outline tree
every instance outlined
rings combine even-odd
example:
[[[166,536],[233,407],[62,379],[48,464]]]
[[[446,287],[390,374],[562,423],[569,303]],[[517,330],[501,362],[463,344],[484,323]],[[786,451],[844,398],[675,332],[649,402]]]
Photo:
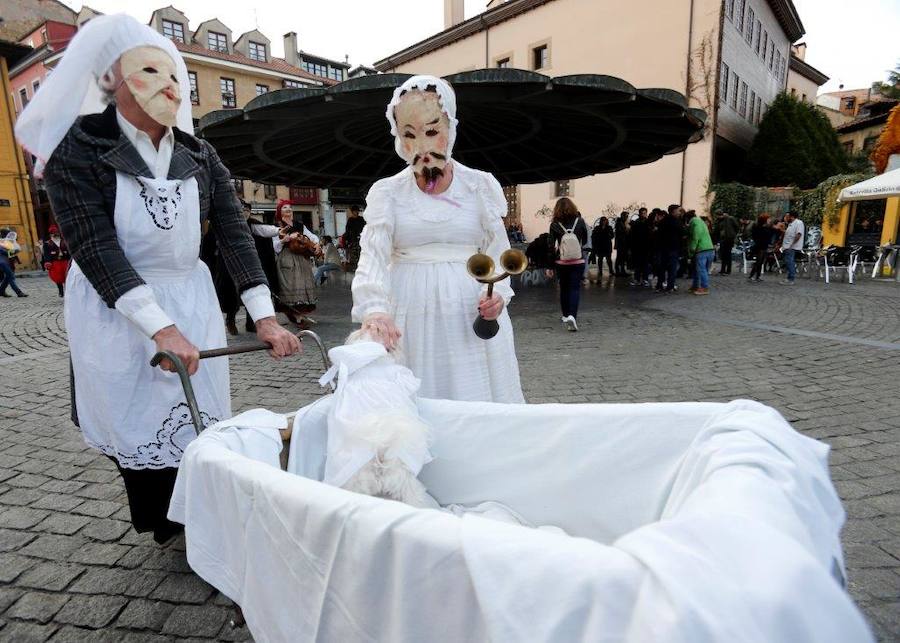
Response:
[[[782,93],[777,96],[761,121],[758,132],[748,153],[745,168],[745,179],[748,184],[760,186],[783,186],[792,185],[804,188],[814,187],[828,177],[848,171],[848,159],[828,119],[814,106]]]
[[[873,92],[881,95],[887,98],[900,99],[900,64],[897,64],[893,70],[888,72],[888,83],[877,81],[872,85]]]

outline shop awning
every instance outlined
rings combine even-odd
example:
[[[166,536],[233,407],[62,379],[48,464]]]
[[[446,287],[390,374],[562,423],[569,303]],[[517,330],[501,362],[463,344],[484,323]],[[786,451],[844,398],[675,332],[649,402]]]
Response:
[[[900,169],[895,169],[861,182],[844,188],[839,194],[838,201],[843,202],[881,199],[900,196]]]
[[[617,171],[634,165],[645,164],[684,150],[687,145],[702,138],[706,113],[689,107],[684,96],[670,89],[636,89],[624,80],[608,76],[587,74],[552,78],[530,71],[514,69],[488,69],[446,76],[457,93],[459,128],[454,155],[461,163],[490,172],[506,185],[552,181]],[[218,110],[201,118],[197,133],[212,143],[233,175],[260,182],[302,186],[362,188],[403,168],[403,163],[396,155],[384,111],[394,89],[410,76],[405,74],[379,74],[352,79],[327,88],[284,89],[263,94],[238,110]]]

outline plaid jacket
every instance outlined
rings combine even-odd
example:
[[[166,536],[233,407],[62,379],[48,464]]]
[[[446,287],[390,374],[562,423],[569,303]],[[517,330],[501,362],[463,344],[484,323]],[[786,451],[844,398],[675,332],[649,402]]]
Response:
[[[112,104],[101,114],[86,115],[78,119],[53,153],[44,171],[44,182],[56,219],[73,258],[106,304],[112,309],[117,299],[128,290],[145,283],[132,266],[119,245],[114,227],[114,214],[116,195],[116,172],[149,177],[151,173],[137,150],[120,131],[116,118],[115,108]],[[168,175],[169,180],[196,178],[199,190],[200,222],[209,219],[228,270],[240,291],[267,282],[232,183],[230,175],[211,145],[174,128],[174,147]]]

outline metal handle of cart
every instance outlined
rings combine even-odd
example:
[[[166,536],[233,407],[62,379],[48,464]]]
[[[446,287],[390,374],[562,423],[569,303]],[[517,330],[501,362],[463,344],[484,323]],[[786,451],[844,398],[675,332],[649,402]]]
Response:
[[[150,363],[151,367],[157,367],[163,359],[169,359],[174,366],[181,382],[196,431],[198,435],[204,428],[196,398],[186,367],[180,358],[169,351],[159,351],[153,357]],[[271,344],[264,342],[254,342],[235,346],[199,351],[199,360],[271,349]],[[307,330],[303,330],[296,334],[302,343],[304,337],[310,338],[317,346],[321,355],[325,370],[330,369],[330,364],[324,343],[317,333]]]

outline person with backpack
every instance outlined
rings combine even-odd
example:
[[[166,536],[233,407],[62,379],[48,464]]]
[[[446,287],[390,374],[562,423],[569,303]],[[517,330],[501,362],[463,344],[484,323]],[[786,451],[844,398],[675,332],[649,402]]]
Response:
[[[555,263],[555,271],[560,287],[560,299],[563,325],[571,332],[577,331],[577,316],[580,299],[580,290],[585,261],[581,249],[587,244],[588,232],[586,225],[573,201],[565,196],[556,202],[549,232],[557,247],[557,257]]]

